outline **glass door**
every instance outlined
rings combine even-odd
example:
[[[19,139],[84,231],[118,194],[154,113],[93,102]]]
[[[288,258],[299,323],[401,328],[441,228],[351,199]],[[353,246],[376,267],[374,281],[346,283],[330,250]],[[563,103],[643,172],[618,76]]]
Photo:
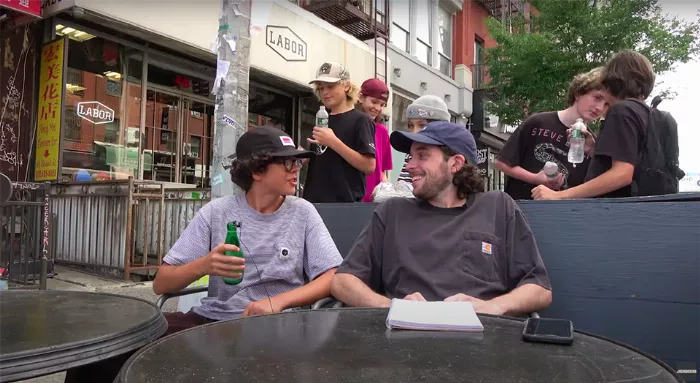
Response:
[[[146,119],[146,143],[143,154],[144,172],[144,179],[163,182],[178,182],[178,169],[180,161],[177,152],[182,123],[181,124],[182,97],[154,90],[148,89],[147,94]]]
[[[250,129],[258,126],[269,125],[276,127],[293,137],[294,98],[290,95],[283,94],[266,86],[259,84],[251,83],[249,96],[248,123],[247,129]]]
[[[182,154],[180,182],[183,183],[196,185],[200,188],[206,188],[210,187],[210,180],[211,162],[213,151],[214,117],[214,108],[212,104],[202,102],[189,99],[185,99],[183,103],[183,150]]]

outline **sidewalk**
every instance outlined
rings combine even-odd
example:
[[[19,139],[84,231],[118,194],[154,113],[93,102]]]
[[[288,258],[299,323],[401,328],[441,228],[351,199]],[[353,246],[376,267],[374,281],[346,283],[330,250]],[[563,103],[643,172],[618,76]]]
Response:
[[[47,290],[54,290],[85,291],[113,294],[134,297],[155,303],[158,297],[152,290],[152,282],[133,282],[108,278],[73,270],[59,266],[55,266],[55,277],[47,279]],[[177,307],[177,298],[173,298],[167,302],[163,309],[164,312],[176,311]]]
[[[152,282],[131,282],[122,280],[110,279],[69,269],[59,266],[55,266],[55,277],[47,279],[47,290],[83,291],[114,294],[138,298],[155,303],[158,297],[152,290]],[[51,375],[22,381],[18,383],[63,383],[65,375],[65,373],[59,373]],[[178,299],[174,298],[167,301],[162,310],[166,312],[176,311]]]

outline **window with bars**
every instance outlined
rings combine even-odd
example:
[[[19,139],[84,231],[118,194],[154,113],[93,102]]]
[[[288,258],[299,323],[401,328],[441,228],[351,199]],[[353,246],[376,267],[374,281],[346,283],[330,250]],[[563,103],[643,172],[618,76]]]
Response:
[[[64,134],[64,138],[68,140],[81,142],[82,127],[81,123],[82,119],[78,116],[75,108],[71,106],[66,106],[64,116],[64,123],[63,128]]]

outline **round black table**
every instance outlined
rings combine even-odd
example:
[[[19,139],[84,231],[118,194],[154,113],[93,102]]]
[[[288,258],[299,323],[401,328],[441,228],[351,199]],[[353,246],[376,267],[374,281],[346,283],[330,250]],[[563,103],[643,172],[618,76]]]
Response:
[[[0,382],[10,382],[45,375],[90,363],[138,349],[161,336],[167,330],[167,323],[161,312],[154,304],[140,299],[100,293],[61,291],[0,291]]]
[[[387,309],[332,309],[286,313],[215,323],[198,327],[166,337],[144,348],[132,356],[122,369],[117,381],[125,383],[254,382],[480,382],[516,383],[521,382],[676,382],[681,381],[670,368],[661,362],[629,347],[577,332],[573,346],[563,346],[528,343],[521,340],[523,321],[511,318],[480,316],[485,329],[483,333],[409,331],[405,330],[388,330],[385,325]]]

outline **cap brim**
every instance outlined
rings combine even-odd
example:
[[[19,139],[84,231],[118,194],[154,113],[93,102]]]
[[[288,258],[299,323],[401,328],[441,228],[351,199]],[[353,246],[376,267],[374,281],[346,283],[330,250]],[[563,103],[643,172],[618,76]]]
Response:
[[[436,140],[419,133],[412,133],[406,132],[396,131],[391,134],[390,139],[391,146],[396,150],[400,152],[406,153],[410,153],[411,146],[415,142],[432,145],[440,146],[445,145],[441,142]]]
[[[309,84],[314,84],[318,82],[332,83],[336,83],[342,80],[340,78],[325,76],[321,76],[319,77],[318,77],[312,81],[309,82]]]
[[[289,148],[269,155],[272,157],[290,157],[309,158],[313,157],[317,154],[315,152],[306,150]],[[237,154],[233,154],[227,157],[230,159],[234,159],[237,158]]]
[[[316,153],[311,151],[300,149],[294,149],[290,148],[275,153],[270,156],[277,157],[289,157],[308,158],[312,157],[316,155]]]

